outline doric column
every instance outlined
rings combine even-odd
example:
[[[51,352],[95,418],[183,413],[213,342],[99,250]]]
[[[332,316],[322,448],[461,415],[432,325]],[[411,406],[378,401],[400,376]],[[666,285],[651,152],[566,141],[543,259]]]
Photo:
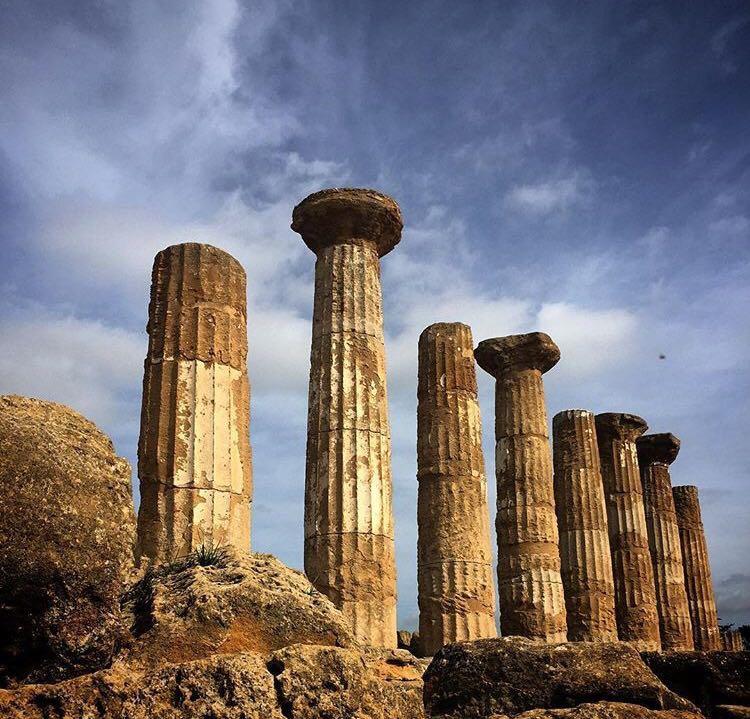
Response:
[[[744,651],[744,644],[740,631],[735,629],[731,629],[724,632],[721,636],[724,651]]]
[[[228,544],[249,551],[252,489],[252,472],[249,433],[249,385],[247,369],[246,277],[242,266],[226,252],[212,246],[190,243],[171,246],[157,254],[153,268],[148,327],[149,345],[145,363],[138,467],[141,497],[138,520],[138,555],[156,561],[170,561],[203,545],[216,547]]]
[[[518,635],[554,643],[566,641],[566,612],[560,569],[557,522],[555,514],[552,463],[547,426],[547,416],[542,375],[558,362],[560,355],[558,348],[548,335],[541,332],[483,340],[476,349],[475,356],[480,367],[496,378],[495,413],[497,497],[498,579],[502,635]]]
[[[694,647],[689,609],[685,585],[681,548],[670,475],[669,465],[676,459],[680,446],[680,439],[669,433],[646,435],[639,437],[636,442],[644,499],[647,530],[653,568],[662,650],[690,651]]]
[[[679,486],[673,488],[673,493],[682,554],[685,583],[691,619],[695,650],[704,651],[718,650],[722,648],[707,548],[698,495],[698,489],[694,486]]]
[[[494,613],[495,604],[486,480],[471,328],[461,323],[438,323],[425,328],[419,339],[417,460],[418,464],[418,570],[419,632],[423,652],[430,657],[448,643],[496,636]]]
[[[390,432],[387,408],[385,359],[379,260],[399,242],[403,223],[399,208],[391,198],[367,189],[330,189],[310,195],[294,209],[292,227],[317,256],[310,373],[305,502],[305,570],[311,582],[346,614],[358,639],[368,645],[396,647],[396,577],[393,524]]]
[[[595,641],[610,642],[618,639],[615,615],[614,585],[607,524],[607,518],[593,412],[584,410],[564,410],[553,417],[553,445],[555,504],[558,523],[562,581],[564,586],[569,641]]]
[[[649,548],[642,488],[639,472],[635,441],[647,428],[645,421],[635,415],[620,413],[606,413],[595,416],[602,477],[608,516],[608,524],[615,589],[616,614],[619,639],[630,643],[640,651],[658,651],[660,647],[659,624],[652,565]]]

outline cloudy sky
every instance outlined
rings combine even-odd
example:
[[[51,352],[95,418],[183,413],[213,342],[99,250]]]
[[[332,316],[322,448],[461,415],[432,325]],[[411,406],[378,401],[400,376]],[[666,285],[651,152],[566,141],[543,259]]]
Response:
[[[671,431],[684,441],[672,481],[699,485],[722,620],[750,622],[750,523],[748,519],[750,346],[750,7],[744,2],[392,2],[124,0],[6,0],[0,6],[0,389],[69,403],[111,433],[118,452],[135,463],[150,266],[156,251],[179,241],[211,242],[233,253],[247,268],[255,480],[254,547],[301,567],[306,402],[314,257],[289,228],[292,206],[311,191],[337,185],[376,187],[399,200],[406,222],[402,242],[383,262],[399,571],[399,625],[410,629],[416,624],[416,347],[420,330],[434,321],[466,321],[479,339],[528,330],[545,330],[560,344],[563,360],[545,376],[550,416],[564,408],[637,412],[656,432]],[[480,385],[488,473],[492,476],[492,385],[487,375]]]

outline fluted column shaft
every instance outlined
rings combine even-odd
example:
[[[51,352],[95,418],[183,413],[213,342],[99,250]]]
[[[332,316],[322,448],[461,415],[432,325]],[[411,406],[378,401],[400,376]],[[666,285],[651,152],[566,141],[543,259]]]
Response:
[[[719,631],[718,620],[705,535],[701,514],[697,488],[693,486],[673,487],[673,493],[682,554],[686,590],[691,619],[695,649],[702,651],[718,650],[723,647]]]
[[[741,633],[735,629],[725,631],[722,635],[721,634],[724,651],[744,651],[744,644]]]
[[[565,592],[569,641],[596,641],[609,642],[618,640],[615,612],[614,585],[609,543],[606,511],[595,428],[594,415],[586,410],[567,410],[557,414],[553,420],[553,447],[555,504],[558,523],[562,579]]]
[[[429,326],[420,336],[419,345],[417,458],[418,462],[418,584],[420,649],[430,657],[448,643],[496,636],[494,609],[495,604],[486,480],[471,328],[459,323],[440,323]]]
[[[379,257],[394,247],[400,236],[401,220],[397,205],[388,197],[366,190],[335,190],[314,193],[295,208],[293,227],[317,255],[310,374],[305,495],[305,571],[314,586],[340,608],[352,626],[355,636],[366,645],[396,647],[396,576],[392,498],[391,451],[386,389],[386,376]]]
[[[620,414],[605,414],[596,416],[596,425],[602,476],[608,515],[608,523],[614,580],[618,633],[620,640],[630,642],[640,651],[658,651],[660,647],[659,623],[652,565],[649,548],[642,488],[639,471],[635,441],[646,429],[645,421],[632,415]]]
[[[551,448],[549,442],[542,374],[559,361],[559,349],[549,337],[541,332],[486,340],[477,345],[475,356],[480,366],[496,378],[495,409],[497,504],[496,526],[498,546],[498,584],[501,630],[504,635],[518,635],[553,643],[566,641],[566,610],[560,568],[557,522],[555,514]]]
[[[671,434],[654,434],[641,436],[637,441],[638,458],[644,495],[645,515],[654,577],[662,650],[689,651],[694,648],[690,615],[685,585],[681,548],[671,482],[669,466],[679,452],[680,441]]]
[[[212,246],[189,243],[168,247],[156,256],[153,269],[148,328],[149,346],[145,363],[138,465],[141,493],[138,523],[138,555],[157,561],[170,560],[185,555],[201,545],[213,546],[230,545],[249,551],[252,489],[252,463],[249,436],[249,384],[247,370],[246,277],[242,266],[228,254]]]

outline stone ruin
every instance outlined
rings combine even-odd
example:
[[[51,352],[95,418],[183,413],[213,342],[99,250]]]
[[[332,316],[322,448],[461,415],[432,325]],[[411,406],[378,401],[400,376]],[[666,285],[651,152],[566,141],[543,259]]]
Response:
[[[102,487],[85,496],[87,517],[101,514],[95,499],[116,508],[121,517],[93,533],[86,568],[118,546],[117,564],[109,566],[106,593],[76,621],[85,639],[60,624],[89,605],[69,601],[72,584],[60,587],[52,612],[38,614],[32,583],[39,570],[9,550],[30,525],[49,538],[44,577],[53,558],[78,551],[61,538],[78,519],[53,532],[36,504],[0,515],[0,628],[12,629],[12,639],[0,652],[2,681],[68,681],[0,692],[0,715],[12,717],[89,716],[82,707],[96,705],[104,717],[393,717],[646,717],[696,717],[696,704],[710,716],[748,716],[724,710],[727,704],[750,705],[738,676],[750,676],[739,631],[720,632],[696,487],[672,487],[670,470],[681,445],[673,434],[644,434],[647,422],[633,414],[566,410],[555,415],[550,445],[543,377],[561,358],[551,337],[539,332],[481,340],[475,348],[470,326],[444,321],[427,327],[418,339],[417,430],[419,634],[410,646],[420,656],[436,655],[422,683],[426,662],[397,646],[396,589],[390,431],[388,419],[380,262],[401,240],[402,212],[391,198],[367,189],[332,189],[312,194],[294,208],[292,227],[316,255],[304,498],[304,577],[267,555],[249,555],[252,491],[245,270],[234,258],[215,247],[191,243],[168,247],[157,255],[153,267],[138,460],[141,495],[134,558],[121,548],[133,531],[132,507],[109,472],[125,472],[105,439],[96,433],[96,463],[50,465],[40,487],[61,486],[91,465]],[[64,455],[91,426],[68,409],[2,397],[0,420],[0,490],[6,492],[23,456],[29,498],[38,494],[34,448],[53,441]],[[495,378],[496,568],[501,640],[497,636],[490,522],[475,363]],[[19,431],[42,434],[16,455],[3,448],[20,446]],[[710,653],[720,649],[738,656],[730,671]],[[33,635],[33,654],[24,653],[23,637]],[[5,617],[8,611],[29,615],[22,623]],[[97,573],[79,586],[103,586]],[[695,657],[689,670],[672,655]],[[699,666],[700,682],[684,681]],[[4,510],[12,500],[0,494]]]
[[[554,460],[550,445],[542,375],[560,360],[560,351],[549,335],[534,333],[483,340],[474,351],[470,327],[459,323],[437,323],[427,328],[418,341],[418,591],[422,651],[432,654],[447,643],[496,636],[486,484],[474,361],[496,379],[495,409],[499,620],[502,633],[549,642],[625,640],[640,650],[718,648],[721,642],[696,491],[672,487],[668,469],[680,446],[674,435],[643,435],[647,423],[633,414],[567,410],[553,418]],[[396,575],[380,262],[399,242],[403,223],[397,203],[376,191],[334,189],[313,193],[294,208],[292,227],[316,255],[305,482],[305,570],[310,581],[345,614],[357,639],[372,646],[396,647]],[[139,464],[142,500],[138,520],[138,552],[154,562],[186,555],[201,545],[229,545],[249,551],[252,475],[249,430],[245,274],[234,258],[210,246],[184,243],[159,252],[154,263],[148,326],[149,350],[145,366]]]

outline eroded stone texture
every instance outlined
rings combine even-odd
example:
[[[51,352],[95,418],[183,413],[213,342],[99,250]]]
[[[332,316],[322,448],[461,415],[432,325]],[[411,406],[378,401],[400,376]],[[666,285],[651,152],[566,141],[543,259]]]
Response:
[[[602,477],[608,516],[608,525],[615,589],[615,601],[619,640],[629,642],[640,651],[657,651],[660,647],[659,624],[652,564],[650,555],[643,497],[635,441],[647,428],[645,421],[636,415],[621,413],[603,413],[595,417]]]
[[[744,651],[744,643],[740,631],[735,629],[724,631],[722,635],[723,650],[728,651]]]
[[[566,641],[566,612],[560,568],[557,521],[555,514],[552,464],[542,374],[554,366],[560,358],[559,349],[549,336],[542,332],[483,340],[476,349],[475,356],[480,367],[496,378],[495,413],[497,499],[498,579],[502,634],[541,639],[550,643]]]
[[[682,554],[685,583],[691,619],[695,649],[703,651],[717,650],[723,648],[719,631],[718,620],[705,535],[701,517],[698,490],[695,486],[680,486],[673,488],[673,493]]]
[[[685,584],[679,533],[673,497],[669,466],[676,459],[680,446],[680,440],[670,433],[645,435],[637,439],[636,443],[644,497],[645,513],[649,544],[653,568],[662,649],[686,651],[694,649],[691,623]]]
[[[360,642],[379,646],[396,647],[396,578],[393,525],[390,432],[387,409],[384,343],[379,259],[399,242],[402,225],[400,210],[391,198],[369,190],[332,188],[309,196],[294,209],[292,227],[317,255],[309,395],[305,508],[305,570],[312,583],[344,612]]]
[[[447,643],[496,636],[493,581],[486,479],[481,441],[482,437],[471,329],[462,323],[438,323],[425,328],[419,340],[418,409],[417,457],[418,461],[418,578],[420,618],[419,629],[423,651],[430,656]]]
[[[200,545],[233,546],[246,551],[250,548],[252,473],[249,433],[249,384],[247,371],[246,278],[242,266],[226,252],[211,246],[189,243],[168,247],[156,255],[153,268],[148,327],[149,347],[145,364],[138,466],[142,499],[138,519],[139,555],[160,562],[186,555]]]
[[[568,635],[569,641],[618,641],[615,614],[614,585],[608,534],[606,510],[595,427],[594,414],[585,410],[564,410],[553,417],[553,446],[555,502],[560,540],[561,572],[565,593]]]

